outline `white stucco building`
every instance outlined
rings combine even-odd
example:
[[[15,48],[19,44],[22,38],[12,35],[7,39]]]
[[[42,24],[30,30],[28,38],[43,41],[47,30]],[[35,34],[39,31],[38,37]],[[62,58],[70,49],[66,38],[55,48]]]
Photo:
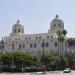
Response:
[[[64,45],[60,44],[59,43],[57,33],[57,31],[61,30],[60,31],[64,30],[64,22],[60,19],[59,18],[57,14],[54,19],[50,22],[50,28],[47,33],[33,34],[25,34],[24,31],[24,26],[20,24],[20,23],[19,19],[16,24],[13,25],[12,30],[12,31],[9,36],[7,36],[3,38],[4,40],[4,51],[13,51],[11,50],[16,51],[23,51],[29,53],[30,53],[34,56],[40,56],[41,55],[43,51],[43,46],[42,48],[43,41],[44,43],[44,48],[45,54],[56,53],[62,54],[60,53],[65,52],[63,53],[67,52],[68,47],[66,39],[68,38],[65,37],[63,44]],[[62,50],[63,47],[63,52]]]

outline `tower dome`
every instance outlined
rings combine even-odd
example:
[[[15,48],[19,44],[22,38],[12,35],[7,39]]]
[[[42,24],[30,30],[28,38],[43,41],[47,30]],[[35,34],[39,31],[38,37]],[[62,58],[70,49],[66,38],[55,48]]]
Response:
[[[11,35],[19,35],[17,34],[21,35],[19,34],[24,34],[24,26],[21,25],[19,20],[17,20],[16,24],[14,24],[12,28],[12,32]]]
[[[50,26],[50,30],[51,32],[55,33],[60,30],[60,31],[64,30],[64,23],[61,19],[60,20],[58,15],[57,14],[54,19],[51,21]]]

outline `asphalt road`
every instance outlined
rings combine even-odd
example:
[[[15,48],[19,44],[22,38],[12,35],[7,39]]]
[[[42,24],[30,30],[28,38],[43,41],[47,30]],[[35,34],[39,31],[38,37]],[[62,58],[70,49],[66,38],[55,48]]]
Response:
[[[63,73],[63,71],[49,71],[51,72],[46,72],[44,75],[75,75],[75,71],[71,71],[71,73]],[[34,72],[35,73],[0,73],[0,75],[43,75],[42,73],[38,73],[38,74]]]

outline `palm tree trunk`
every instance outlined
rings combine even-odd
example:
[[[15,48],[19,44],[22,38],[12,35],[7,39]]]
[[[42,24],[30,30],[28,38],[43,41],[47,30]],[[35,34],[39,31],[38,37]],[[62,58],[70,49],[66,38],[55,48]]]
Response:
[[[61,55],[61,41],[60,43],[60,51],[59,49]]]
[[[62,42],[62,56],[63,54],[63,40]]]
[[[58,41],[58,55],[59,53],[59,39]]]
[[[60,55],[61,53],[61,40],[60,42]]]

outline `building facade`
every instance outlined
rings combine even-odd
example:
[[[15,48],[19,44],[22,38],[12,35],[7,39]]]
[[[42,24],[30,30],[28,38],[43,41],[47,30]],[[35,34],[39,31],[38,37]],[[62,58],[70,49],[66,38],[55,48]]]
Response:
[[[13,51],[11,50],[16,51],[20,51],[18,52],[22,51],[28,53],[30,53],[34,56],[41,56],[44,48],[45,55],[46,54],[55,53],[57,53],[61,54],[67,52],[68,48],[67,39],[67,37],[64,37],[64,39],[63,43],[60,43],[59,45],[58,34],[57,36],[57,31],[63,31],[64,29],[64,22],[60,19],[59,18],[57,14],[54,19],[50,22],[50,28],[47,33],[33,34],[25,34],[24,31],[24,26],[20,24],[20,23],[19,19],[16,24],[13,25],[12,29],[12,33],[9,34],[11,35],[4,37],[3,36],[4,44],[4,51]],[[44,43],[44,47],[43,45]]]

